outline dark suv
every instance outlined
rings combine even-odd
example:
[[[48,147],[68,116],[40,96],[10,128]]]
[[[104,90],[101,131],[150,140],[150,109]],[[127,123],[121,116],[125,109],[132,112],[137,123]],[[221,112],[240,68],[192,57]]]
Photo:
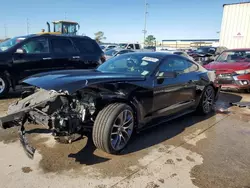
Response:
[[[32,35],[16,37],[0,43],[0,97],[5,95],[9,92],[10,86],[14,89],[19,84],[20,80],[31,75],[42,72],[54,70],[69,69],[89,69],[94,68],[105,61],[103,52],[95,40],[85,36],[71,36],[57,35],[43,34],[41,35]]]

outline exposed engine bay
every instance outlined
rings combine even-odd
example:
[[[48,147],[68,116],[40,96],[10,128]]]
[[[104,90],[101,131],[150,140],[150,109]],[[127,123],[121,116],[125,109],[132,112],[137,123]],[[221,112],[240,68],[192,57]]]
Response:
[[[9,108],[6,116],[0,118],[0,124],[2,128],[9,128],[15,126],[20,126],[20,139],[24,146],[27,151],[28,149],[29,156],[33,157],[35,149],[29,146],[28,142],[25,136],[25,131],[24,127],[26,122],[37,124],[41,124],[45,126],[52,131],[52,133],[56,140],[65,143],[70,143],[82,137],[84,131],[91,129],[96,115],[96,103],[97,95],[95,92],[88,90],[79,91],[72,95],[70,95],[66,92],[57,92],[52,90],[48,91],[49,90],[38,89],[40,90],[24,98],[9,106]]]

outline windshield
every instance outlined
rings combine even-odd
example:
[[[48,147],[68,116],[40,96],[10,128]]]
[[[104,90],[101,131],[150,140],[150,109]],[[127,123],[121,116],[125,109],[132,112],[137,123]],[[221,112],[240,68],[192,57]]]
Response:
[[[156,56],[152,54],[148,55],[149,54],[143,54],[133,53],[131,54],[126,54],[112,58],[107,61],[98,67],[97,70],[103,72],[111,72],[118,73],[131,74],[139,76],[146,76],[151,74],[155,69],[161,60]]]
[[[198,48],[196,52],[201,53],[208,53],[208,52],[210,48]]]
[[[127,43],[122,43],[118,45],[122,48],[126,48],[127,47]]]
[[[15,45],[25,39],[25,37],[16,37],[5,41],[1,43],[0,44],[0,51],[2,51],[2,52],[7,50]]]
[[[112,49],[107,51],[106,50],[105,55],[110,56],[116,55],[114,54],[118,52],[118,51],[114,49]]]
[[[243,50],[239,51],[226,51],[221,54],[216,60],[216,61],[221,62],[231,63],[238,62],[250,62],[250,50]]]

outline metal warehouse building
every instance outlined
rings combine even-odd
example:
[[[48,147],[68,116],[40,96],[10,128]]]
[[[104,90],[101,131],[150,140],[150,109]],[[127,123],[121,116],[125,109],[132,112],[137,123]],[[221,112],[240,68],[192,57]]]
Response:
[[[219,41],[219,39],[183,39],[179,40],[162,40],[162,47],[179,48],[188,48],[192,47],[209,46],[216,46]]]
[[[220,40],[219,42],[220,46],[224,46],[228,48],[250,48],[250,1],[248,2],[244,2],[232,4],[227,4],[223,5],[223,15],[221,28],[220,35]]]

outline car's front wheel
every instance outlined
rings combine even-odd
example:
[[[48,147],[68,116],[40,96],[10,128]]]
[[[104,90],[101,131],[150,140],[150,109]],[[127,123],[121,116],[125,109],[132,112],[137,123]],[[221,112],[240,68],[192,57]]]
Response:
[[[213,109],[215,100],[215,92],[214,88],[210,85],[206,87],[201,98],[197,111],[201,113],[201,114],[205,114],[205,115],[210,113]]]
[[[94,124],[92,136],[93,137],[93,141],[96,147],[108,153],[115,154],[119,152],[126,147],[127,144],[130,139],[133,132],[135,122],[134,113],[132,109],[129,105],[122,103],[114,103],[109,105],[104,108],[99,112],[95,121]]]

